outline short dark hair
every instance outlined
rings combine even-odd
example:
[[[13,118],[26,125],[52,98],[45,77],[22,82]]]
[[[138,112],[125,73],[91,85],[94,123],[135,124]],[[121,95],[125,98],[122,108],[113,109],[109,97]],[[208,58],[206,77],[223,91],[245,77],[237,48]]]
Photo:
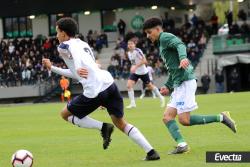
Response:
[[[157,26],[161,26],[162,28],[162,20],[158,18],[154,17],[155,18],[151,18],[145,21],[143,25],[143,31],[147,30],[145,29],[150,29],[156,27]]]
[[[133,39],[137,38],[137,35],[136,34],[132,32],[128,32],[125,36],[124,40],[127,44],[128,41],[135,41]]]
[[[60,19],[56,22],[56,24],[60,30],[64,31],[69,37],[74,37],[76,35],[77,31],[77,23],[73,18],[69,17],[65,17]]]

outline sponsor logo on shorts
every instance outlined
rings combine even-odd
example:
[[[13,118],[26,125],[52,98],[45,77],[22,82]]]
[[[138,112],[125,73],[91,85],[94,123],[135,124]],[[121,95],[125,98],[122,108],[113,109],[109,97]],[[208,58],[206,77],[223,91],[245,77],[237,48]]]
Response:
[[[179,106],[183,106],[184,104],[184,102],[176,102],[176,105]]]

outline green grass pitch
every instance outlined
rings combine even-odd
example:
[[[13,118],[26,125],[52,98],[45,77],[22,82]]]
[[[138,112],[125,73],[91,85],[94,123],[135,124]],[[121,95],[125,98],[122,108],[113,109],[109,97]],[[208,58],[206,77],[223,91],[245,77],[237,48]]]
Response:
[[[144,151],[136,145],[125,135],[116,128],[113,134],[111,144],[107,151],[102,149],[102,140],[100,134],[97,130],[91,130],[79,128],[67,123],[61,119],[59,113],[64,104],[60,103],[39,104],[8,106],[6,105],[0,106],[0,167],[11,167],[10,160],[12,154],[19,149],[26,149],[32,152],[34,156],[34,167],[135,167],[175,167],[190,166],[194,167],[211,166],[249,166],[249,164],[207,164],[205,161],[205,155],[206,151],[250,151],[250,92],[244,93],[200,95],[197,98],[199,109],[193,112],[193,114],[216,114],[225,111],[231,111],[231,116],[237,122],[238,132],[237,134],[232,133],[230,129],[219,123],[210,124],[205,126],[200,126],[186,127],[180,126],[183,135],[192,149],[189,153],[182,155],[167,155],[167,152],[172,149],[175,143],[162,122],[163,109],[160,108],[160,103],[158,99],[145,98],[144,100],[137,99],[137,109],[125,110],[125,114],[126,120],[140,129],[156,150],[161,154],[161,161],[149,162],[142,161],[145,155]],[[99,110],[91,114],[92,117],[103,121],[112,122],[105,110]],[[125,106],[129,101],[125,100]]]

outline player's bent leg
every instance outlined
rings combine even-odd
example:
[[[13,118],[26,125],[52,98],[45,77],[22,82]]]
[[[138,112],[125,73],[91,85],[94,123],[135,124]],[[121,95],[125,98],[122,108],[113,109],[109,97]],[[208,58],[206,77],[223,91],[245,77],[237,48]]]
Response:
[[[111,141],[111,135],[113,131],[114,127],[112,124],[106,123],[93,119],[88,116],[86,116],[82,118],[81,119],[74,115],[70,112],[68,110],[66,105],[65,107],[61,113],[61,115],[63,118],[65,120],[81,128],[96,129],[100,131],[103,139],[103,149],[107,149]]]
[[[129,108],[128,109],[136,107],[135,99],[134,94],[133,85],[134,87],[135,82],[136,81],[132,80],[129,79],[127,83],[128,95],[128,96],[130,100],[130,105],[129,105],[125,108]]]
[[[144,160],[159,160],[160,158],[159,154],[156,152],[144,136],[136,127],[126,122],[124,118],[118,118],[113,115],[111,115],[111,118],[116,127],[120,129],[123,132],[128,135],[129,138],[142,148],[144,149],[144,150],[147,154]]]
[[[175,108],[171,107],[167,107],[166,111],[164,113],[163,121],[171,135],[173,139],[177,142],[177,147],[172,151],[168,153],[171,154],[179,154],[184,153],[188,151],[188,146],[181,134],[178,126],[175,120],[175,118],[177,114],[177,110]]]
[[[216,115],[191,115],[190,118],[190,126],[195,125],[202,125],[216,122],[220,122],[227,126],[228,127],[229,127],[235,134],[237,130],[236,128],[236,124],[234,120],[230,117],[230,113],[226,111],[220,114]]]

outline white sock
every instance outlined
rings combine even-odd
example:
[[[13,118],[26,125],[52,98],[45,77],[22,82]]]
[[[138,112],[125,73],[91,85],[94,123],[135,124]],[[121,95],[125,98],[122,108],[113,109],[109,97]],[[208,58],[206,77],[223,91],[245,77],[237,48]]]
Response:
[[[223,116],[224,115],[220,114],[220,122],[224,121],[223,120]]]
[[[142,95],[145,95],[146,91],[146,89],[142,89],[141,92]]]
[[[127,124],[124,130],[124,131],[129,137],[130,138],[137,144],[144,149],[144,150],[147,154],[150,150],[154,149],[153,148],[147,140],[143,135],[137,128],[130,124]]]
[[[160,93],[157,87],[154,87],[152,91],[153,92],[155,93],[157,97],[158,97],[162,100],[164,98]]]
[[[154,97],[155,99],[156,95],[152,89],[151,93],[152,91],[152,97]]]
[[[187,145],[187,143],[186,142],[182,142],[177,144],[179,145],[177,146],[183,147]]]
[[[128,95],[130,100],[130,104],[135,105],[134,91],[133,89],[129,90],[128,91]]]
[[[73,115],[72,115],[68,117],[68,121],[73,124],[78,126],[82,128],[96,129],[101,130],[103,125],[103,122],[101,122],[97,120],[91,118],[87,116],[83,117],[85,118],[80,119],[77,117]]]

